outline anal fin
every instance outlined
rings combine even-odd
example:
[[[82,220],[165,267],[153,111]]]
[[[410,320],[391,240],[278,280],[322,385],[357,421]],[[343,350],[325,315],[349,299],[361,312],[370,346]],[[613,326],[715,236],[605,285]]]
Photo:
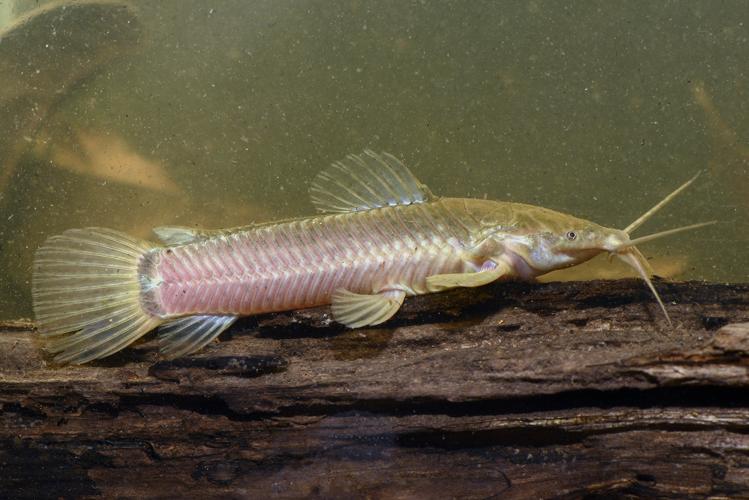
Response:
[[[169,357],[177,357],[197,351],[208,344],[229,327],[237,318],[236,316],[222,315],[194,315],[177,319],[161,327],[159,331],[160,352]]]
[[[341,288],[333,294],[331,307],[334,319],[350,328],[355,328],[380,324],[388,320],[400,309],[406,294],[401,290],[388,290],[374,294],[357,294]]]

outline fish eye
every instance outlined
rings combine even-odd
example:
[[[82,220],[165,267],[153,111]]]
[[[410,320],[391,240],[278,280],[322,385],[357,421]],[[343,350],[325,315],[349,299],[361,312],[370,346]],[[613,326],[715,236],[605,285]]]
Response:
[[[577,233],[574,231],[568,231],[565,236],[569,241],[574,241],[577,237]]]

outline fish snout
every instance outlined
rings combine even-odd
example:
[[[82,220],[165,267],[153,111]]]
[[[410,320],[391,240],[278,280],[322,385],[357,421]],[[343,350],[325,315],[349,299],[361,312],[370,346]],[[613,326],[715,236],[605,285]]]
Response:
[[[606,251],[613,255],[619,253],[631,245],[631,241],[629,236],[626,232],[619,230],[612,230],[602,241],[601,249]]]

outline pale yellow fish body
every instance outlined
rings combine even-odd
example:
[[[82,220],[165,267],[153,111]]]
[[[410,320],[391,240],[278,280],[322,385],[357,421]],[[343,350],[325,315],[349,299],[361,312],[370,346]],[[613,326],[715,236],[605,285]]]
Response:
[[[426,202],[299,219],[212,233],[203,233],[196,241],[151,251],[143,270],[153,284],[143,296],[150,313],[165,318],[206,313],[244,315],[301,308],[332,303],[335,292],[340,290],[367,295],[389,292],[393,295],[415,295],[438,291],[446,286],[430,278],[447,274],[469,275],[502,266],[504,278],[532,278],[543,271],[530,267],[527,248],[535,244],[531,227],[559,220],[560,214],[527,205],[470,199],[441,198]],[[345,322],[351,325],[377,324],[374,317],[365,316],[358,321]],[[580,227],[581,220],[574,227],[571,218],[567,218],[565,228]],[[160,228],[161,236],[174,228]]]
[[[532,205],[485,200],[436,197],[393,156],[366,151],[360,156],[352,155],[319,174],[310,188],[312,202],[324,215],[218,231],[203,231],[174,226],[154,229],[165,246],[160,246],[103,228],[71,230],[49,239],[36,253],[33,282],[34,306],[39,328],[58,361],[81,363],[113,353],[161,325],[162,352],[173,356],[193,352],[214,339],[239,316],[331,304],[334,319],[352,328],[383,323],[396,313],[407,296],[441,291],[448,288],[479,286],[500,279],[532,280],[543,273],[581,263],[604,251],[623,255],[642,270],[641,258],[625,232]]]

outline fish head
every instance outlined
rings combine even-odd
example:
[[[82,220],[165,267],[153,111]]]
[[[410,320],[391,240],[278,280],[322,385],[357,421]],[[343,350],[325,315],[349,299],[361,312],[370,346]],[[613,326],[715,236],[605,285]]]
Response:
[[[541,233],[541,239],[545,240],[545,244],[540,245],[548,249],[546,260],[540,256],[538,264],[543,265],[546,270],[554,270],[581,264],[604,252],[614,253],[627,246],[630,240],[628,234],[621,230],[607,227],[585,220],[567,216],[561,221],[561,225],[553,230]]]
[[[661,299],[650,278],[653,272],[647,260],[636,245],[669,235],[710,225],[717,221],[711,221],[688,225],[635,238],[630,238],[630,231],[639,226],[643,220],[656,211],[652,210],[623,230],[604,227],[591,223],[582,230],[571,230],[563,235],[555,235],[550,246],[550,255],[547,262],[563,262],[566,255],[568,260],[567,264],[562,266],[553,268],[567,267],[581,263],[602,252],[608,252],[610,261],[615,256],[631,267],[643,280],[651,291],[659,305],[668,323],[672,324],[669,315]],[[661,208],[657,204],[655,209]]]
[[[520,206],[516,209],[515,224],[515,231],[498,233],[503,241],[503,246],[509,254],[523,260],[534,276],[580,264],[603,252],[613,250],[629,240],[625,232],[599,225],[593,222],[555,211],[531,206]]]
[[[528,279],[555,270],[579,264],[618,244],[624,235],[620,231],[606,228],[592,222],[546,208],[526,204],[481,200],[465,200],[465,210],[470,216],[469,221],[475,221],[473,233],[474,246],[473,251],[475,262],[481,266],[487,259],[498,263],[503,260],[510,265],[517,276]]]
[[[630,234],[648,220],[659,210],[697,179],[699,173],[667,196],[624,229],[610,228],[569,215],[535,206],[511,203],[499,203],[492,209],[484,212],[482,234],[496,241],[495,247],[504,252],[499,258],[503,258],[522,277],[533,277],[555,270],[580,264],[604,252],[608,252],[610,258],[616,257],[632,267],[645,282],[655,297],[669,324],[670,319],[661,299],[651,281],[652,269],[636,245],[681,232],[695,229],[716,223],[711,221],[679,227],[631,239]]]
[[[531,279],[551,271],[580,264],[603,252],[608,252],[610,258],[617,257],[635,270],[652,292],[670,325],[671,321],[661,299],[651,281],[652,270],[637,245],[667,236],[713,224],[718,221],[709,221],[670,229],[631,239],[630,234],[644,223],[698,178],[698,173],[622,230],[605,227],[577,217],[536,206],[514,203],[479,200],[472,202],[464,201],[462,206],[468,216],[465,220],[475,223],[474,236],[478,258],[483,259],[482,268],[488,264],[495,265],[502,261],[509,265],[514,274],[522,278]]]

